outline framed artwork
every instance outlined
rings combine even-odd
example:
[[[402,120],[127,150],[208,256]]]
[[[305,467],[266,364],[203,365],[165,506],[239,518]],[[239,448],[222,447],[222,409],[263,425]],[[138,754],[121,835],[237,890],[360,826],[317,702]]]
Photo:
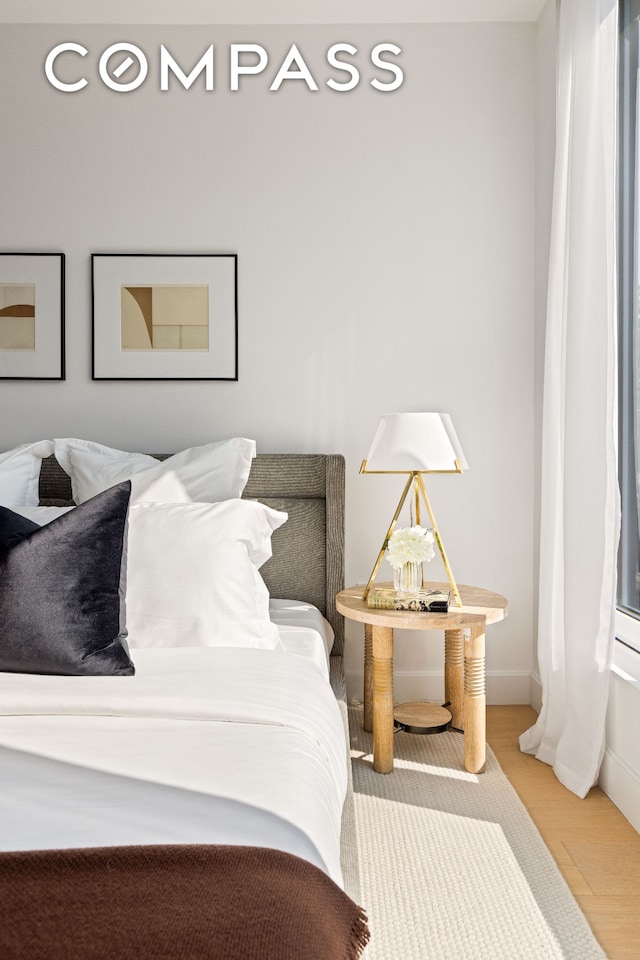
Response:
[[[92,342],[92,380],[238,380],[237,254],[92,254],[92,301],[93,319]]]
[[[0,379],[32,380],[65,380],[64,280],[64,253],[0,253]]]

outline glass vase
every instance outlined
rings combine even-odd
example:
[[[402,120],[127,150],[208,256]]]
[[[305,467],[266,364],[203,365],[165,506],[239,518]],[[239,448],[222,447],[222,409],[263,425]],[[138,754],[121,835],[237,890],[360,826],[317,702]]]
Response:
[[[398,592],[403,593],[417,593],[423,585],[423,578],[422,563],[416,562],[408,562],[398,568],[394,568],[393,576],[394,589]]]

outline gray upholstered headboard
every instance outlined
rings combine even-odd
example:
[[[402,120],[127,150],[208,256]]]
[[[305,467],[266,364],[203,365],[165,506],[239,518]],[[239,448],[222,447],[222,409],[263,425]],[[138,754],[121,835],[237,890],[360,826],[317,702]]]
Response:
[[[344,586],[344,490],[345,464],[342,455],[288,454],[262,454],[255,457],[243,497],[259,499],[269,505],[287,512],[290,519],[272,535],[273,557],[260,569],[272,596],[307,601],[317,606],[330,622],[336,635],[333,653],[342,656],[344,647],[344,620],[335,610],[335,596]],[[70,479],[54,458],[43,459],[40,481],[40,502],[72,502]]]

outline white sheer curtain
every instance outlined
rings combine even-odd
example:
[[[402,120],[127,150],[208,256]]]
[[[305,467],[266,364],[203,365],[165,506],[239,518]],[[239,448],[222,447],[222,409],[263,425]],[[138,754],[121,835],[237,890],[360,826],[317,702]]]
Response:
[[[617,0],[560,0],[558,15],[556,147],[547,310],[542,452],[540,588],[538,654],[544,702],[537,723],[520,737],[521,749],[552,765],[559,781],[583,798],[596,781],[604,750],[604,730],[614,633],[619,505],[617,474],[617,335],[615,248],[616,69]]]

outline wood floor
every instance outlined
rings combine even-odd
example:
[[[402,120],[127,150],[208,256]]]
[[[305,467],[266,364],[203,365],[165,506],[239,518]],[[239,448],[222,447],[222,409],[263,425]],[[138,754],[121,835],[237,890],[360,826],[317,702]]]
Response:
[[[609,960],[640,960],[640,836],[600,788],[593,788],[584,800],[578,798],[559,783],[550,767],[519,750],[517,737],[535,721],[536,715],[530,706],[492,706],[487,708],[487,739],[502,768],[519,795],[559,866]]]

